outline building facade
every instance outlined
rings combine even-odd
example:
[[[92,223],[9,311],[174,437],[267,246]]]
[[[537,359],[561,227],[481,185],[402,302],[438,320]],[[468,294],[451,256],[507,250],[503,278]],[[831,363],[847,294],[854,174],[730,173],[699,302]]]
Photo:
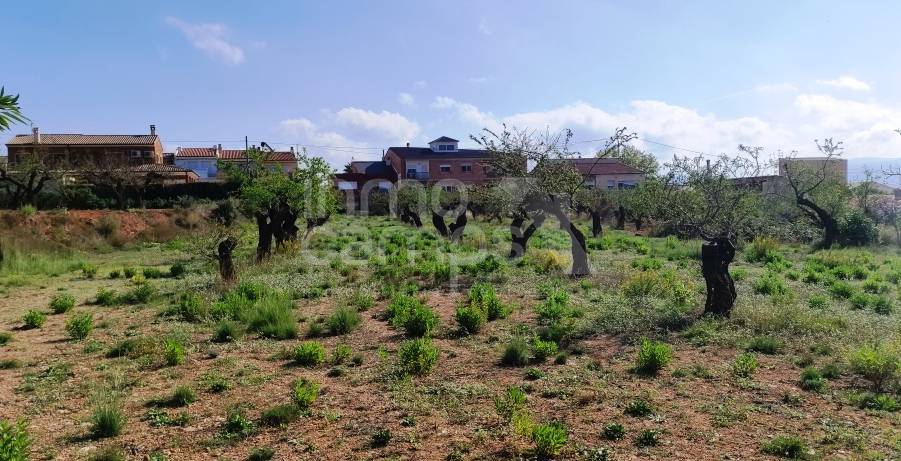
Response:
[[[154,125],[150,125],[149,134],[133,135],[95,135],[73,134],[42,134],[38,127],[33,128],[31,134],[16,135],[6,144],[8,153],[8,164],[12,167],[27,160],[30,155],[40,156],[44,162],[57,165],[61,168],[73,169],[93,165],[132,165],[163,164],[163,150],[161,142]]]
[[[787,170],[802,168],[812,172],[824,171],[831,176],[838,180],[844,185],[848,185],[848,163],[847,159],[838,158],[816,157],[795,157],[791,158],[778,158],[778,176],[786,176]]]
[[[585,177],[585,187],[608,190],[635,188],[644,178],[645,172],[625,164],[618,159],[606,158],[576,158],[567,160]]]
[[[177,147],[174,157],[175,166],[194,171],[198,176],[200,181],[221,181],[225,179],[223,173],[219,168],[219,162],[230,162],[239,163],[247,160],[246,150],[223,149],[221,144],[207,148]],[[265,167],[290,173],[297,169],[297,157],[293,148],[289,151],[282,151],[266,152],[263,162]]]
[[[429,184],[444,180],[457,180],[467,184],[482,184],[489,180],[485,163],[490,159],[490,155],[487,151],[474,149],[458,149],[458,140],[443,136],[429,143],[429,147],[389,147],[382,160],[396,172],[398,179],[413,179]]]

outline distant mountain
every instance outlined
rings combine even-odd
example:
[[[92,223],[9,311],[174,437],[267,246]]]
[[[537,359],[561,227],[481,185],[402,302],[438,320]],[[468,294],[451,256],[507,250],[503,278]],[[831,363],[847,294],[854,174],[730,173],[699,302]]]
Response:
[[[901,157],[896,157],[892,158],[858,158],[848,159],[848,173],[850,182],[860,181],[866,178],[865,174],[868,169],[876,177],[879,182],[897,187],[901,187],[901,177],[880,178],[885,170],[892,169],[897,171],[901,171]]]

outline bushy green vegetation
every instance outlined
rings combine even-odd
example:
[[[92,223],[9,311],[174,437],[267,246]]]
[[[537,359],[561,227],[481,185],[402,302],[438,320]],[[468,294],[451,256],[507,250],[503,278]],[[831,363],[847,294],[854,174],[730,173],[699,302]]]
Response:
[[[31,439],[28,435],[25,422],[21,420],[14,424],[4,420],[0,420],[0,459],[11,461],[27,461],[29,458],[29,448],[31,445]]]
[[[406,341],[401,344],[398,353],[398,365],[401,372],[412,375],[419,376],[427,375],[432,369],[437,362],[439,354],[438,348],[434,346],[429,338],[419,338]]]

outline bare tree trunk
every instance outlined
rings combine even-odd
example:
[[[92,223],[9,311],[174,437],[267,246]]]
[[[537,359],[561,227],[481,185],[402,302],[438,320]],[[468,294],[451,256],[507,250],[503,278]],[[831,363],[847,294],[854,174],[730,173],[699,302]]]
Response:
[[[260,262],[267,257],[271,255],[272,242],[273,238],[273,230],[268,216],[264,213],[256,212],[255,217],[258,229],[258,242],[256,254],[256,261]]]
[[[602,236],[603,232],[602,223],[602,217],[600,212],[594,210],[590,212],[592,224],[591,232],[593,237],[598,237]]]
[[[468,221],[466,214],[466,209],[449,226],[446,224],[443,216],[433,211],[432,214],[432,223],[441,235],[452,241],[459,241],[462,237],[464,231]]]
[[[446,225],[443,217],[439,214],[433,211],[432,214],[432,222],[434,226],[441,236],[448,237],[449,235],[448,229]]]
[[[640,231],[642,229],[643,223],[643,218],[639,216],[639,217],[634,218],[633,222],[635,227],[636,231]]]
[[[525,221],[525,217],[521,216],[514,217],[510,225],[511,235],[511,250],[508,257],[511,259],[516,259],[524,256],[527,250],[527,245],[528,241],[531,237],[543,223],[544,219],[544,215],[537,215],[532,220],[528,227],[523,228]]]
[[[616,220],[615,229],[619,230],[623,230],[625,228],[626,212],[625,208],[623,206],[619,206],[615,212]]]
[[[577,277],[581,277],[590,274],[590,265],[588,259],[588,252],[584,233],[578,228],[574,222],[570,221],[568,227],[568,231],[571,238],[571,252],[573,260],[571,275]]]
[[[223,281],[227,283],[234,281],[235,277],[235,269],[232,256],[234,250],[238,243],[236,238],[230,236],[218,244],[217,255],[220,275]]]
[[[821,249],[826,249],[831,247],[838,239],[838,222],[831,213],[820,207],[812,201],[800,196],[797,200],[798,205],[805,207],[810,210],[817,218],[824,232],[823,239],[814,247]]]
[[[701,256],[702,262],[702,272],[706,286],[706,297],[704,313],[719,317],[728,317],[731,313],[737,295],[732,277],[729,272],[729,265],[735,256],[735,247],[730,238],[726,237],[719,237],[705,242],[702,246]]]

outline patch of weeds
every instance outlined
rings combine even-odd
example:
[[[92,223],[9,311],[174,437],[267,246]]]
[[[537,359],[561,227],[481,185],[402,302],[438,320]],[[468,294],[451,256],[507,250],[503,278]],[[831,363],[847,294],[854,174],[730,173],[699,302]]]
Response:
[[[758,279],[754,281],[753,286],[755,293],[760,294],[769,295],[786,294],[789,290],[782,278],[776,274],[767,270]]]
[[[104,402],[94,407],[90,422],[90,427],[91,435],[97,439],[118,436],[121,432],[125,423],[125,416],[118,404],[114,402]]]
[[[0,370],[5,370],[22,368],[23,364],[20,360],[16,359],[2,359],[0,362]]]
[[[898,411],[901,407],[897,399],[891,395],[887,394],[873,393],[864,393],[854,398],[855,402],[860,408],[874,410],[892,412]]]
[[[327,320],[326,322],[332,335],[343,335],[349,333],[359,326],[362,320],[358,310],[348,307],[338,307]]]
[[[521,388],[513,386],[508,388],[502,395],[494,399],[494,403],[495,409],[498,415],[507,422],[511,421],[514,415],[521,411],[524,407],[526,400],[526,396]]]
[[[623,424],[615,423],[609,423],[604,426],[602,433],[605,439],[612,440],[619,440],[625,437],[626,430]]]
[[[55,295],[51,300],[49,306],[51,310],[54,314],[60,314],[65,313],[72,309],[75,305],[76,299],[70,294],[64,293]]]
[[[808,300],[808,305],[811,309],[822,310],[828,307],[829,301],[827,297],[823,295],[816,294],[809,297]]]
[[[239,405],[227,409],[226,420],[222,430],[222,434],[226,439],[235,438],[239,439],[244,438],[252,434],[255,430],[255,426],[252,420],[247,417],[244,408]]]
[[[126,461],[126,458],[121,448],[113,446],[109,446],[99,450],[88,458],[88,461]]]
[[[672,350],[670,346],[664,343],[649,340],[645,338],[640,344],[634,369],[636,373],[646,376],[656,376],[660,370],[664,368],[672,359]]]
[[[229,320],[221,320],[216,326],[212,338],[213,342],[222,343],[231,342],[239,340],[243,335],[244,332],[242,326],[236,322]]]
[[[183,321],[188,322],[200,322],[207,318],[208,312],[203,297],[195,293],[183,292],[179,296],[175,305],[171,310],[171,314],[176,316]]]
[[[882,390],[898,378],[899,370],[901,366],[901,355],[895,350],[882,343],[875,345],[864,345],[852,351],[849,360],[849,367],[852,372],[871,382],[874,388],[878,391]]]
[[[31,443],[31,439],[28,434],[26,424],[22,419],[14,424],[0,419],[0,459],[12,461],[27,461],[29,458],[29,450]]]
[[[400,346],[398,353],[398,368],[403,373],[418,376],[423,376],[429,374],[431,370],[437,362],[439,354],[438,348],[434,346],[429,338],[420,338],[404,341]]]
[[[44,324],[46,320],[46,314],[38,310],[30,309],[24,314],[23,319],[24,329],[37,329],[41,328]]]
[[[97,305],[106,306],[115,306],[118,302],[118,297],[116,292],[112,290],[104,288],[99,288],[95,296],[93,303]]]
[[[812,367],[807,367],[802,371],[799,384],[802,389],[813,392],[820,393],[824,391],[827,385],[827,381],[820,372],[820,371]]]
[[[525,372],[525,378],[532,381],[540,379],[546,376],[544,372],[538,368],[534,367],[529,367]]]
[[[568,429],[563,423],[557,422],[542,424],[535,427],[532,433],[532,440],[535,446],[534,451],[539,458],[549,458],[557,456],[563,449],[566,445],[568,441]]]
[[[392,434],[390,430],[386,428],[380,428],[373,432],[370,438],[370,445],[374,448],[379,448],[387,446],[389,444],[392,437]]]
[[[268,447],[259,447],[253,449],[248,456],[247,461],[267,461],[271,460],[275,456],[275,452],[272,448]]]
[[[350,359],[353,353],[352,349],[346,344],[341,343],[337,345],[334,350],[332,356],[331,362],[336,365],[340,365],[344,363],[349,359]]]
[[[749,342],[744,349],[749,352],[756,352],[769,355],[772,355],[780,353],[783,347],[783,342],[775,337],[769,336],[754,336]]]
[[[148,303],[154,295],[155,291],[151,285],[146,283],[142,283],[137,286],[117,296],[116,302],[119,304],[127,304],[131,305],[144,304]]]
[[[651,429],[647,429],[640,432],[636,438],[634,443],[638,447],[648,447],[657,446],[660,442],[660,431]]]
[[[655,411],[652,405],[648,400],[641,398],[636,398],[628,403],[624,410],[624,414],[635,417],[644,417],[652,415]]]
[[[292,393],[292,399],[295,405],[302,411],[306,412],[315,401],[317,399],[320,387],[318,383],[314,381],[302,378],[294,382]]]
[[[765,454],[791,459],[804,459],[810,450],[801,438],[789,436],[778,436],[766,442],[761,447],[761,451]]]
[[[180,385],[175,390],[169,401],[174,406],[185,406],[189,405],[197,400],[196,394],[192,388],[186,385]]]
[[[279,426],[286,425],[299,419],[303,413],[297,405],[293,404],[284,404],[272,407],[264,411],[261,416],[261,424],[268,426]]]
[[[190,417],[187,412],[180,412],[173,416],[167,412],[159,408],[152,408],[147,411],[144,418],[151,427],[185,427],[190,421]]]
[[[528,365],[530,361],[530,353],[528,343],[522,337],[514,337],[505,349],[501,359],[501,363],[506,366],[515,366],[519,367]]]
[[[298,365],[306,367],[312,367],[321,365],[325,360],[325,348],[319,342],[313,341],[307,341],[297,346],[294,350],[292,355],[294,360]]]
[[[537,362],[542,362],[546,360],[546,358],[555,355],[558,351],[558,347],[556,343],[551,341],[545,341],[539,338],[534,338],[531,345],[531,351],[533,360]]]
[[[292,308],[292,303],[289,299],[272,295],[267,295],[258,301],[250,317],[248,324],[249,329],[257,333],[262,337],[277,339],[291,339],[297,337],[297,325]]]
[[[88,312],[83,312],[74,315],[67,320],[65,328],[71,340],[79,341],[85,339],[90,334],[94,327],[93,318],[92,314]]]
[[[4,345],[8,344],[11,340],[12,338],[12,334],[8,332],[0,332],[0,345]]]
[[[758,362],[756,356],[752,353],[746,352],[738,355],[732,365],[732,373],[736,376],[742,378],[751,378],[758,368]]]
[[[183,364],[185,362],[186,356],[184,345],[180,342],[169,338],[165,343],[164,348],[164,357],[165,363],[169,366],[175,366]]]

